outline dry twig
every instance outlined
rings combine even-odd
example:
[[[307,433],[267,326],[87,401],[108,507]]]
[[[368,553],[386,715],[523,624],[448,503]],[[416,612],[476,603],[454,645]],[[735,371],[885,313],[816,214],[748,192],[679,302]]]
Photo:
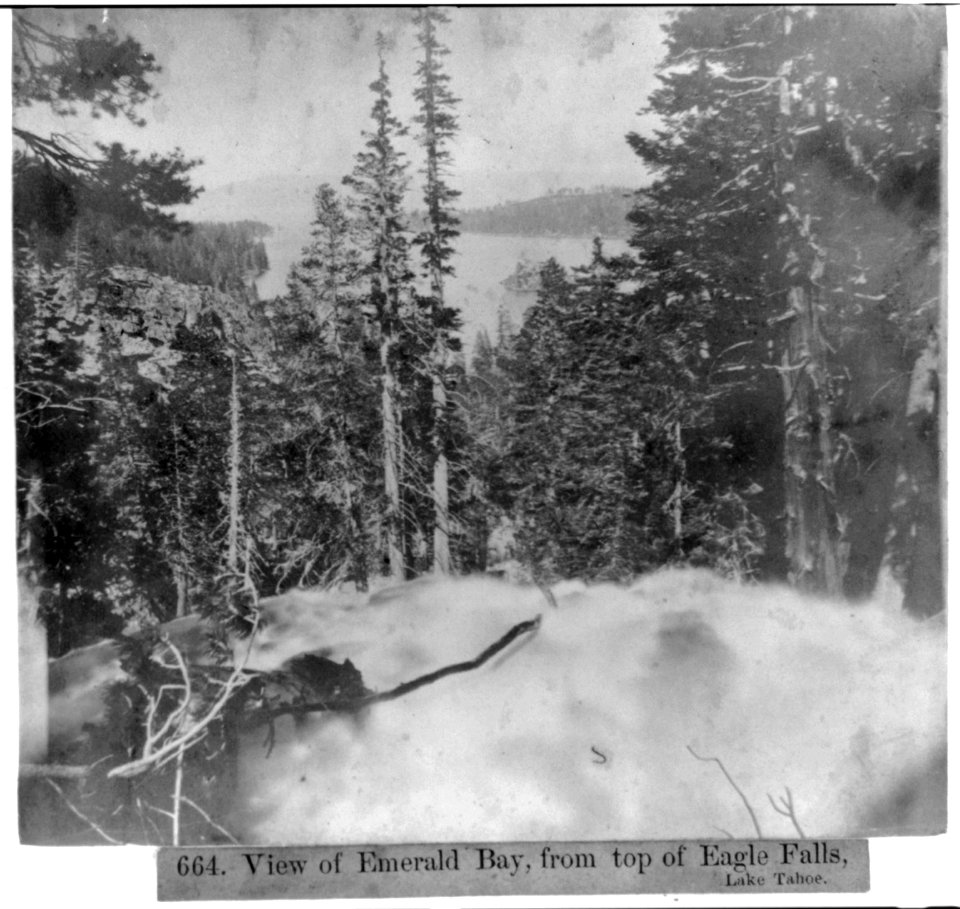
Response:
[[[762,838],[762,832],[755,813],[750,803],[742,791],[737,785],[725,767],[722,761],[716,757],[701,757],[687,744],[687,749],[693,757],[700,761],[707,762],[715,762],[719,767],[730,784],[742,800],[752,820],[758,838]]]
[[[768,798],[775,811],[784,816],[788,817],[802,839],[806,839],[804,832],[801,827],[796,816],[795,811],[792,794],[789,788],[785,787],[786,796],[780,796],[780,805],[778,806],[771,795],[768,792]]]
[[[213,820],[210,815],[192,800],[185,795],[181,795],[181,801],[194,809],[209,825],[217,830],[232,842],[233,844],[240,845],[240,841],[235,838],[228,830]]]

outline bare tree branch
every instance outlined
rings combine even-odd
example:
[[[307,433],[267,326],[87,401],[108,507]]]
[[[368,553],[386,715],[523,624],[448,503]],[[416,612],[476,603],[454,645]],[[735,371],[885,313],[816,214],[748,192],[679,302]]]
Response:
[[[522,622],[514,626],[504,635],[471,660],[446,666],[401,684],[386,692],[338,701],[318,702],[302,704],[288,704],[273,708],[268,708],[252,713],[248,721],[255,723],[270,721],[281,715],[331,711],[352,712],[377,703],[396,699],[447,676],[477,669],[523,634],[536,631],[540,626],[541,614],[532,619]]]
[[[88,776],[93,769],[92,765],[33,764],[20,764],[18,774],[20,779],[54,778],[67,779],[79,779]]]

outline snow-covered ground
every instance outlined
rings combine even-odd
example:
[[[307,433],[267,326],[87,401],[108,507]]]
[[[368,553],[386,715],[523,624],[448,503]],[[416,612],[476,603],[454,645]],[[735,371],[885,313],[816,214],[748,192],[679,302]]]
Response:
[[[245,841],[265,844],[704,837],[756,835],[744,801],[716,763],[696,758],[718,758],[750,804],[764,836],[797,836],[795,824],[772,806],[791,792],[795,817],[806,836],[930,833],[943,829],[945,808],[945,635],[941,621],[918,623],[881,604],[858,606],[817,601],[780,587],[736,585],[701,571],[668,570],[646,577],[631,588],[567,584],[555,589],[557,609],[538,591],[484,578],[421,580],[366,596],[301,592],[265,601],[266,628],[251,656],[251,667],[271,669],[297,653],[312,651],[356,664],[367,686],[382,691],[440,667],[475,657],[517,623],[542,614],[541,625],[477,670],[448,677],[350,719],[318,714],[297,726],[288,717],[278,721],[276,745],[268,757],[260,731],[245,743],[237,802],[230,824]]]

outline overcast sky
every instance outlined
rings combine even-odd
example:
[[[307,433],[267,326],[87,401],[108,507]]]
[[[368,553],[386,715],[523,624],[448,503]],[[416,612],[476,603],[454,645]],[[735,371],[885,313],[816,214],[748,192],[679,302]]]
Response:
[[[374,100],[368,85],[376,76],[375,34],[379,28],[396,42],[387,60],[397,114],[405,120],[413,114],[412,94],[416,55],[410,8],[383,9],[164,9],[138,10],[108,9],[108,22],[123,36],[130,33],[155,55],[164,70],[154,81],[161,96],[144,106],[149,125],[141,130],[120,121],[72,117],[68,129],[89,145],[95,138],[118,140],[143,151],[166,151],[178,146],[191,156],[205,159],[195,181],[209,188],[274,175],[300,174],[337,180],[351,169]],[[451,51],[446,63],[459,104],[460,131],[454,147],[455,179],[466,207],[537,195],[552,187],[606,183],[633,187],[645,182],[644,170],[623,139],[628,130],[649,130],[652,121],[638,115],[655,83],[655,65],[662,56],[663,9],[594,8],[493,8],[449,9],[451,21],[441,35]],[[90,22],[103,22],[103,10],[30,11],[30,17],[59,32],[74,33]],[[27,128],[40,112],[20,111],[17,118]]]

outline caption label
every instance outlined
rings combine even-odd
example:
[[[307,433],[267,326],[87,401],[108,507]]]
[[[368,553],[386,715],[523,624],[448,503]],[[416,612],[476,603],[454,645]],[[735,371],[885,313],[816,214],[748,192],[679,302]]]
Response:
[[[866,892],[869,888],[868,843],[864,840],[825,841],[821,840],[721,841],[400,845],[396,846],[162,848],[158,853],[158,900],[167,901],[230,899],[424,897],[439,896],[653,893],[798,892]]]

